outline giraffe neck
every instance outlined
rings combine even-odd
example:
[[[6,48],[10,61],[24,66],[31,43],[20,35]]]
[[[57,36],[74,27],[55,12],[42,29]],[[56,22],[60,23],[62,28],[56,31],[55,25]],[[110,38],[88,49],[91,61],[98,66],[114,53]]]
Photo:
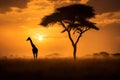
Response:
[[[34,45],[31,39],[30,40],[31,46],[34,47]]]

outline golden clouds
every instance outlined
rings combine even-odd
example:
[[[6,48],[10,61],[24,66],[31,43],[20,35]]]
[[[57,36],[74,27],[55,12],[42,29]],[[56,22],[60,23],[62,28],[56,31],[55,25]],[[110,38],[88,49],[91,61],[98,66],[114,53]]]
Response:
[[[95,19],[92,20],[98,24],[96,25],[103,27],[101,26],[105,26],[109,24],[119,24],[120,22],[120,12],[107,12],[109,13],[105,13],[97,15]]]
[[[96,13],[101,14],[99,13],[112,12],[120,11],[120,3],[119,5],[120,1],[120,0],[89,0],[87,4],[93,6],[95,8],[96,12]]]
[[[77,3],[85,4],[89,1],[87,0],[46,0],[50,2],[49,3],[53,4],[55,9],[56,8],[63,6],[69,5]]]
[[[24,8],[28,7],[27,6],[27,3],[31,0],[0,0],[0,13],[4,13],[12,10],[11,7]]]
[[[81,3],[85,4],[90,0],[81,0]]]

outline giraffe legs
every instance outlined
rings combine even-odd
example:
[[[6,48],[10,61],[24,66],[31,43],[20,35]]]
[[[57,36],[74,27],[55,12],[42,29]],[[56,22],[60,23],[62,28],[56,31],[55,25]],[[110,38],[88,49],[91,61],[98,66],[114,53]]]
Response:
[[[37,59],[38,53],[38,49],[32,49],[33,53],[34,60],[35,59]]]
[[[35,60],[35,54],[33,52],[33,56]]]
[[[35,56],[36,60],[38,55],[36,51]]]
[[[34,59],[37,59],[37,55],[38,57],[37,53],[33,53]]]

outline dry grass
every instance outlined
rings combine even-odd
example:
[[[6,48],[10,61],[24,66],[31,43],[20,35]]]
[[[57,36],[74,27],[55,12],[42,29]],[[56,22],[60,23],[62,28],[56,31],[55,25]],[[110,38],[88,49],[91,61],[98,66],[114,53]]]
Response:
[[[8,80],[59,80],[57,79],[62,80],[120,80],[120,58],[108,58],[96,59],[90,58],[92,59],[79,59],[75,61],[71,59],[41,59],[37,60],[27,59],[0,59],[0,77],[5,80],[7,79]]]

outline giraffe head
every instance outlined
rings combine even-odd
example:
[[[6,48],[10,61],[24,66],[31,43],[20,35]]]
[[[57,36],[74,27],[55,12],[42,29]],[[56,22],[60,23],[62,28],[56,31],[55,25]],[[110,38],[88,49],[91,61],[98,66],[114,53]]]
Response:
[[[30,40],[32,38],[28,37],[26,41]]]

